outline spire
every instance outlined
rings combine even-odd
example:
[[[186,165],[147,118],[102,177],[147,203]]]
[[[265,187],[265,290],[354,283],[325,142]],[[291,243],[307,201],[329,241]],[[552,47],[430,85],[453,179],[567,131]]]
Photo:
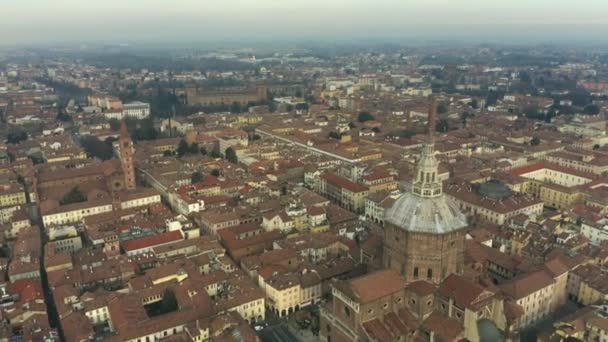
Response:
[[[415,180],[412,187],[412,192],[421,197],[436,197],[442,195],[442,184],[438,177],[438,163],[435,157],[434,148],[434,132],[436,112],[436,99],[432,96],[428,118],[428,141],[424,144],[418,166]]]
[[[428,116],[428,128],[427,126],[429,142],[434,144],[434,134],[436,123],[436,122],[437,101],[435,96],[431,95],[430,98],[430,108]]]

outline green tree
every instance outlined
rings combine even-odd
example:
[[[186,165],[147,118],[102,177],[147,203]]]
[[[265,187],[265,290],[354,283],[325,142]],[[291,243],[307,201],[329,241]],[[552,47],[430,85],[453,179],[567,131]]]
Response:
[[[436,123],[435,130],[438,132],[447,132],[449,129],[449,124],[447,120],[445,119],[441,119],[440,121]]]
[[[7,142],[11,144],[17,144],[23,141],[27,140],[28,136],[26,132],[24,131],[12,131],[14,132],[9,132],[7,136]]]
[[[191,174],[191,183],[194,184],[201,182],[203,179],[203,175],[200,171],[196,171]]]
[[[113,158],[114,154],[113,146],[112,144],[115,138],[108,138],[103,141],[99,140],[96,136],[87,135],[87,136],[82,137],[80,141],[82,146],[89,157],[98,158],[102,160],[107,160]]]
[[[438,114],[442,114],[447,113],[448,109],[446,105],[442,103],[438,105],[436,109]]]
[[[188,153],[191,154],[196,154],[200,152],[200,150],[198,145],[199,144],[195,142],[195,143],[190,144],[189,148],[188,149]]]
[[[367,111],[363,111],[359,113],[358,117],[358,121],[362,123],[367,121],[371,121],[376,119]]]
[[[225,151],[225,158],[230,162],[236,164],[238,163],[238,158],[235,151],[232,147],[228,147]]]
[[[75,203],[86,202],[87,198],[81,191],[78,186],[75,186],[67,193],[62,197],[60,201],[59,201],[61,205],[65,205]]]
[[[200,147],[200,153],[203,155],[207,155],[208,153],[208,152],[205,146],[201,146],[203,147]]]
[[[240,113],[244,110],[243,109],[241,103],[237,102],[233,102],[230,108],[230,112],[235,114]]]
[[[540,144],[541,142],[540,138],[539,138],[535,136],[536,137],[533,137],[530,141],[530,145],[532,146],[536,146]]]
[[[600,108],[595,104],[590,104],[586,106],[585,105],[583,112],[588,115],[598,115],[600,112]]]
[[[489,91],[486,98],[486,107],[492,106],[496,105],[498,100],[503,98],[503,94],[498,92],[493,91]]]
[[[187,142],[183,139],[181,139],[176,150],[178,157],[181,157],[188,153],[190,147],[189,146]]]
[[[64,112],[63,110],[59,110],[57,115],[56,118],[58,120],[64,122],[70,122],[72,121],[72,117]]]
[[[408,139],[416,135],[417,133],[416,129],[412,128],[409,128],[399,131],[397,135],[400,137],[406,138]]]
[[[340,140],[342,136],[342,134],[340,133],[334,132],[336,131],[331,131],[328,135],[328,137],[333,139]]]
[[[155,140],[158,136],[158,132],[154,126],[154,121],[150,118],[139,121],[139,127],[137,127],[134,133],[133,138],[136,140]]]
[[[219,177],[220,175],[220,170],[218,169],[214,169],[211,171],[211,175],[215,177]]]
[[[120,121],[114,118],[113,118],[109,120],[110,129],[113,131],[117,131],[120,129],[121,125]]]
[[[210,156],[213,158],[219,158],[221,157],[220,153],[216,150],[212,150]]]
[[[469,104],[471,108],[476,109],[478,109],[479,106],[478,101],[477,99],[473,99]]]

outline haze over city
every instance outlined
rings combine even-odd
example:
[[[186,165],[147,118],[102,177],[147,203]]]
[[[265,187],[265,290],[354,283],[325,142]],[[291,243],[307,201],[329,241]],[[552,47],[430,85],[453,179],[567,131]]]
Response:
[[[172,43],[255,39],[263,41],[305,39],[319,41],[393,39],[415,42],[446,40],[482,42],[535,43],[606,43],[606,15],[608,11],[608,2],[600,0],[518,0],[502,1],[468,0],[457,1],[445,0],[357,0],[351,1],[293,0],[289,1],[271,0],[182,0],[174,1],[152,0],[118,0],[96,1],[66,0],[22,0],[3,2],[0,30],[9,33],[2,38],[1,45],[43,43],[89,42]]]
[[[0,0],[0,331],[0,342],[386,342],[601,342],[608,333],[608,0]]]

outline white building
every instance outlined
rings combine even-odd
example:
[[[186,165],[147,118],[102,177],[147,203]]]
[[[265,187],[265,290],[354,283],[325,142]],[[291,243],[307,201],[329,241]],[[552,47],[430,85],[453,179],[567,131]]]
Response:
[[[608,240],[608,219],[604,218],[594,223],[583,223],[581,227],[581,234],[590,240],[593,245],[599,245],[603,241]]]
[[[149,117],[150,113],[150,107],[149,103],[147,103],[136,101],[138,102],[133,102],[124,104],[122,112],[123,118],[128,118],[143,119]]]

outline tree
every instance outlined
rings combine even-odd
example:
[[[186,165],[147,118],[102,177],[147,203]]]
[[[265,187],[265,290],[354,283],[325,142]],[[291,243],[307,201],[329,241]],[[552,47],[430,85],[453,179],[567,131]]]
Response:
[[[503,96],[497,92],[493,91],[489,91],[486,98],[486,107],[492,106],[496,105],[498,100],[502,98]]]
[[[417,133],[416,129],[412,128],[408,128],[401,131],[399,131],[397,135],[401,137],[409,139],[410,138],[416,135]]]
[[[471,108],[476,109],[478,109],[478,101],[477,99],[473,99],[469,104]]]
[[[601,147],[600,146],[599,144],[595,144],[593,147],[593,150],[597,150]]]
[[[157,138],[158,132],[154,126],[154,121],[150,118],[146,118],[148,119],[141,120],[138,129],[137,127],[132,137],[136,140],[153,140]]]
[[[200,147],[200,153],[203,155],[207,155],[208,153],[208,152],[205,146],[201,146],[203,147]]]
[[[336,131],[331,131],[328,135],[328,137],[333,139],[340,140],[342,136],[342,134],[340,133],[334,132]]]
[[[591,94],[587,91],[583,89],[575,89],[577,90],[571,92],[568,96],[574,106],[584,107],[590,103],[592,99]]]
[[[376,120],[375,119],[369,112],[363,111],[359,113],[358,117],[358,121],[362,123],[368,121]]]
[[[446,105],[444,104],[439,104],[436,109],[438,114],[442,114],[447,113],[448,109]]]
[[[588,115],[598,115],[600,112],[600,108],[595,104],[590,104],[586,106],[585,105],[583,112]]]
[[[172,155],[173,154],[172,151],[168,150],[166,150],[163,152],[163,156],[167,157]]]
[[[194,184],[201,182],[203,179],[203,175],[200,171],[196,171],[191,174],[191,183]]]
[[[70,122],[72,121],[72,117],[64,112],[63,110],[59,110],[57,115],[56,118],[58,120],[64,122]]]
[[[220,172],[219,169],[214,169],[211,171],[211,175],[215,177],[219,177],[220,176]]]
[[[189,154],[196,154],[200,152],[200,150],[198,144],[199,143],[195,143],[197,142],[193,143],[189,146],[188,151]]]
[[[110,129],[113,131],[117,131],[120,129],[121,125],[120,121],[114,118],[113,118],[109,120]]]
[[[238,163],[238,158],[235,151],[232,147],[228,147],[225,151],[225,158],[230,162],[236,164]]]
[[[519,74],[519,78],[520,82],[525,83],[531,83],[531,77],[529,73],[525,71],[520,71]]]
[[[181,139],[178,145],[177,149],[176,153],[177,152],[178,157],[181,157],[185,155],[189,150],[189,146],[187,142],[183,139]]]
[[[114,155],[113,145],[112,144],[115,138],[108,138],[103,141],[94,136],[88,135],[81,138],[81,144],[87,153],[89,157],[98,158],[102,160],[106,160],[111,159]]]
[[[449,129],[449,124],[447,120],[443,119],[442,119],[438,122],[437,123],[435,129],[438,132],[447,132]]]
[[[212,151],[210,156],[213,158],[219,158],[221,157],[220,153],[216,150],[214,150]]]
[[[230,108],[230,112],[234,114],[241,113],[242,111],[242,107],[241,103],[237,102],[233,102]]]
[[[59,201],[61,205],[65,205],[75,203],[86,202],[87,198],[80,190],[78,186],[75,186],[67,193],[62,197],[60,201]]]
[[[533,137],[530,141],[530,145],[532,146],[536,146],[540,144],[541,142],[540,138],[539,138],[535,136],[536,137]]]
[[[545,114],[540,111],[539,111],[538,107],[534,106],[528,106],[523,109],[523,112],[527,118],[539,120],[544,120],[545,118]]]
[[[27,140],[28,136],[26,132],[22,131],[15,131],[13,132],[9,132],[7,136],[7,142],[11,144],[17,144],[23,141]]]

